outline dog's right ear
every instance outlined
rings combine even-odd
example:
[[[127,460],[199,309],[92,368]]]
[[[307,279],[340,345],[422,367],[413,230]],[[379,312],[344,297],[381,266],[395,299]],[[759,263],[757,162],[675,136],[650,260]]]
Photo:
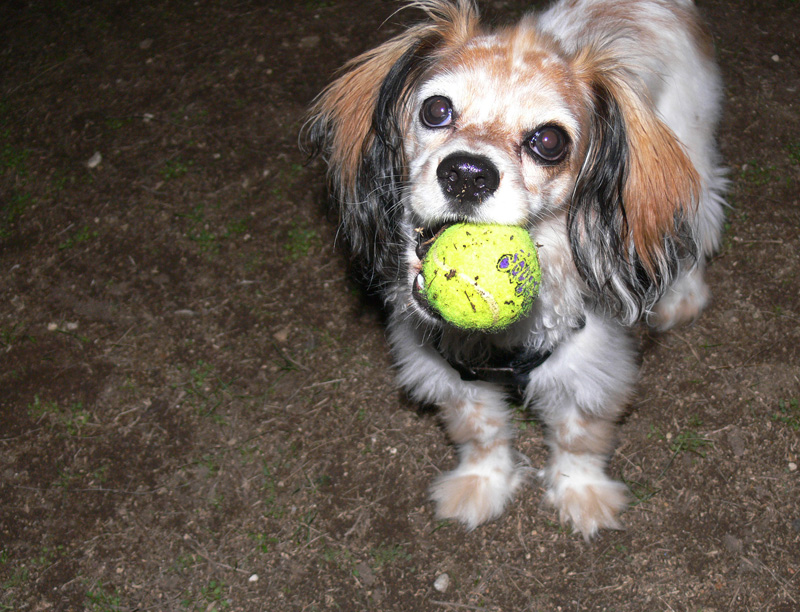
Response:
[[[379,280],[392,278],[394,271],[388,268],[400,261],[397,231],[401,208],[400,191],[406,175],[401,141],[412,118],[407,107],[409,94],[427,69],[444,53],[458,46],[473,35],[478,25],[478,12],[472,0],[420,0],[408,6],[424,10],[429,20],[412,27],[384,44],[357,57],[346,64],[341,75],[320,94],[311,108],[302,138],[312,144],[312,151],[323,156],[329,167],[328,173],[334,204],[338,209],[342,228],[354,255]]]
[[[590,290],[611,310],[627,323],[632,323],[649,310],[672,283],[681,266],[696,262],[699,251],[693,221],[699,200],[700,178],[683,144],[657,114],[640,79],[611,53],[588,48],[575,62],[586,79],[591,114],[584,164],[577,178],[568,216],[568,229],[575,262]]]

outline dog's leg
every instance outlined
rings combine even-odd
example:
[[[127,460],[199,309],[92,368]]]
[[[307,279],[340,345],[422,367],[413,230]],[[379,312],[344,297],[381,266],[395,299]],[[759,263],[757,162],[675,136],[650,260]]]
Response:
[[[457,447],[460,461],[456,469],[438,477],[431,489],[431,497],[437,503],[437,517],[458,520],[471,529],[500,515],[508,502],[530,471],[524,464],[525,460],[511,448],[513,433],[505,393],[487,382],[464,382],[457,372],[426,342],[422,333],[409,319],[400,316],[389,321],[389,337],[397,369],[397,382],[407,390],[411,398],[421,403],[437,405],[451,440]]]
[[[456,469],[439,477],[432,487],[432,499],[437,503],[437,518],[457,519],[471,529],[500,515],[520,484],[524,481],[525,468],[520,465],[510,443],[512,436],[509,411],[500,397],[491,392],[486,394],[478,393],[468,399],[455,400],[441,406],[444,420],[450,437],[457,446],[460,462]]]
[[[605,473],[607,459],[613,448],[615,437],[615,422],[598,417],[582,414],[576,410],[567,414],[557,423],[548,423],[551,429],[548,444],[551,450],[550,462],[544,474],[547,491],[545,499],[558,510],[562,523],[571,523],[588,539],[604,528],[621,529],[617,516],[627,506],[628,496],[627,489],[622,483],[611,480]]]
[[[637,375],[636,354],[630,337],[624,328],[591,314],[585,327],[564,341],[544,364],[532,372],[528,390],[547,429],[546,441],[551,451],[548,465],[542,474],[547,488],[545,500],[558,510],[562,522],[570,523],[588,539],[604,528],[619,528],[618,515],[627,505],[627,487],[613,480],[604,472],[615,443],[616,424],[632,393]]]
[[[708,303],[710,296],[710,291],[704,279],[704,266],[699,266],[681,275],[648,314],[646,319],[649,326],[659,331],[665,331],[673,327],[693,322],[702,312]]]

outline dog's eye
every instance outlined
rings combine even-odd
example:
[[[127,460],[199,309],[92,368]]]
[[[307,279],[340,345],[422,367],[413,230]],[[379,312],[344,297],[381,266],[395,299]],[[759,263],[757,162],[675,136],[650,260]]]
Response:
[[[536,131],[528,139],[526,144],[535,157],[547,164],[557,163],[563,159],[567,152],[569,141],[567,135],[561,128],[554,126],[544,126]]]
[[[443,96],[434,96],[424,101],[420,113],[420,117],[422,121],[427,127],[434,128],[445,127],[451,124],[453,117],[453,110],[451,101],[447,98]]]

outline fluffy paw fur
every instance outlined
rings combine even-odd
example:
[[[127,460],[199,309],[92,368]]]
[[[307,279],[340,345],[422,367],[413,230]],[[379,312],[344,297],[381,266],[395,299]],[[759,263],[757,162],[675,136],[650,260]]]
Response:
[[[462,465],[457,469],[442,475],[436,480],[431,489],[431,498],[436,504],[436,516],[440,519],[453,519],[462,523],[470,530],[501,515],[506,505],[526,478],[526,468],[512,465],[487,467],[480,465]]]
[[[548,486],[544,500],[557,509],[562,523],[570,524],[588,540],[595,536],[600,529],[623,529],[618,516],[627,506],[629,499],[628,489],[624,484],[610,479],[603,471],[601,467],[578,456],[566,457],[562,456],[557,465],[551,465],[544,475]]]

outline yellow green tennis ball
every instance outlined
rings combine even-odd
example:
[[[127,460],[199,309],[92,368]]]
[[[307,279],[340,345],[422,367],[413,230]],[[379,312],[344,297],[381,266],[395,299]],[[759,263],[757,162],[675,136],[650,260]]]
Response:
[[[417,289],[432,309],[452,325],[468,330],[498,331],[518,320],[529,312],[538,293],[541,279],[537,250],[527,231],[522,227],[488,224],[456,224],[445,229],[435,240],[422,260],[422,270],[416,281]]]

